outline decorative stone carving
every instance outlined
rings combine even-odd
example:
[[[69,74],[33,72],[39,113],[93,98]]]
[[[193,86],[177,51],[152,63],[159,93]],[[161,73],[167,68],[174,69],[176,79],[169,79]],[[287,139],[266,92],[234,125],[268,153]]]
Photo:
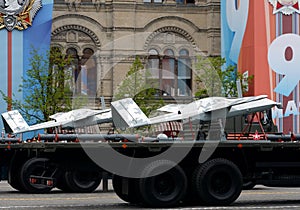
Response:
[[[56,29],[52,32],[52,36],[56,36],[57,35],[63,31],[68,31],[72,30],[77,31],[81,31],[89,35],[92,39],[97,47],[101,47],[101,45],[100,41],[95,33],[89,29],[83,26],[77,25],[67,25],[60,27]]]
[[[74,43],[78,42],[78,34],[77,33],[73,31],[71,31],[67,32],[66,40],[67,39],[66,41],[68,42],[72,42]]]
[[[65,2],[67,5],[69,10],[70,10],[74,7],[76,11],[79,7],[81,2],[81,0],[65,0]]]
[[[153,32],[147,39],[144,46],[144,49],[147,49],[149,44],[151,41],[151,40],[155,38],[157,34],[168,32],[172,32],[180,34],[188,40],[195,49],[196,47],[196,43],[195,41],[189,33],[182,29],[174,26],[165,26],[167,27],[163,27]]]

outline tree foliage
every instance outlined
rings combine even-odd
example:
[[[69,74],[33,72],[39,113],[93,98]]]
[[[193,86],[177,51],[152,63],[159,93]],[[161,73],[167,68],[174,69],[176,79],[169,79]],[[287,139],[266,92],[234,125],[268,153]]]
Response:
[[[138,55],[135,59],[126,75],[125,79],[122,82],[118,87],[114,96],[114,100],[119,100],[125,98],[132,98],[139,106],[144,113],[148,116],[151,112],[164,104],[162,100],[157,97],[158,89],[159,84],[153,83],[149,83],[148,79],[151,75],[149,71],[145,70],[143,65]]]
[[[246,93],[248,90],[248,84],[253,81],[253,75],[248,76],[247,78],[241,73],[236,71],[236,66],[228,66],[225,70],[221,69],[225,62],[225,59],[220,57],[221,56],[215,57],[210,57],[206,58],[206,57],[199,56],[195,65],[195,68],[197,72],[196,82],[198,83],[198,89],[194,96],[201,98],[211,96],[216,96],[237,97],[238,95],[237,85],[236,81],[239,80],[241,85],[242,93]]]
[[[27,120],[32,123],[37,123],[47,121],[49,120],[49,116],[58,112],[69,111],[71,108],[71,90],[70,84],[72,73],[67,70],[68,65],[71,63],[71,58],[62,54],[57,48],[53,48],[45,54],[40,54],[37,49],[32,49],[29,64],[30,68],[26,71],[26,75],[22,79],[22,84],[19,85],[19,92],[23,92],[23,100],[14,99],[14,95],[12,99],[7,96],[1,91],[2,96],[5,101],[12,106],[12,109],[18,109]]]
[[[195,65],[196,77],[196,81],[198,84],[198,89],[196,93],[195,92],[195,97],[204,98],[204,97],[213,96],[221,96],[222,94],[222,86],[221,77],[220,79],[218,68],[221,67],[220,60],[213,58],[207,58],[203,56],[197,56]]]

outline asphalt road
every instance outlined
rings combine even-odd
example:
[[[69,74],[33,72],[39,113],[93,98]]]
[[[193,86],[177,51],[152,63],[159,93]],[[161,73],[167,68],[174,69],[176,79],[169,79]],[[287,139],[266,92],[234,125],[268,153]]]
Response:
[[[0,210],[3,209],[39,210],[43,209],[50,210],[58,209],[67,210],[81,210],[116,209],[141,209],[141,207],[127,204],[118,198],[112,190],[111,184],[109,184],[109,192],[103,192],[100,186],[94,193],[84,194],[67,194],[55,189],[48,194],[23,194],[18,192],[13,189],[5,182],[0,182]],[[286,210],[291,209],[300,209],[300,188],[270,188],[262,186],[256,186],[253,190],[243,191],[238,200],[230,206],[226,207],[210,207],[202,206],[178,207],[172,209],[211,210],[226,209],[230,210],[237,209],[247,210],[262,209],[282,209]]]

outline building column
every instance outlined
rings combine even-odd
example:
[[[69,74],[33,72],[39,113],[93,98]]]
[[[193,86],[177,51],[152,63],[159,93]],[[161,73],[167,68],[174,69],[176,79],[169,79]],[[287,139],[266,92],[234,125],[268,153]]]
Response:
[[[103,76],[101,61],[100,50],[98,49],[95,54],[96,61],[97,75],[97,82],[96,86],[97,84],[96,96],[97,98],[101,96],[102,92],[102,74]]]

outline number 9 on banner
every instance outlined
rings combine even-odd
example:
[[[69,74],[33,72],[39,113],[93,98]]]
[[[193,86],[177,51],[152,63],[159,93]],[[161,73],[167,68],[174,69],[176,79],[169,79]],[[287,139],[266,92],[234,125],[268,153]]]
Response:
[[[284,34],[275,39],[271,44],[268,50],[268,61],[270,66],[275,72],[279,74],[284,75],[284,78],[282,79],[274,90],[276,92],[282,94],[286,96],[290,95],[290,94],[297,85],[300,78],[300,36],[296,34]],[[291,57],[287,58],[287,51],[291,49]]]

